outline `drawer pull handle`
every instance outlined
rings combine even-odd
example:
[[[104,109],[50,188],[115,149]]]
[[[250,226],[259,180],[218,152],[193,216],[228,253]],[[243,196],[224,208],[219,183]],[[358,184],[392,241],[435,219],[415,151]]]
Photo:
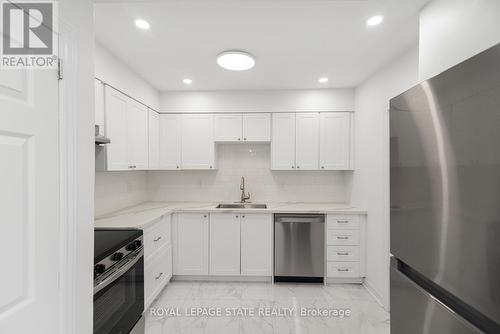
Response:
[[[350,254],[347,252],[337,252],[337,255],[342,256],[346,256]]]
[[[347,268],[338,268],[337,271],[340,272],[347,272],[350,270]]]
[[[338,220],[337,223],[342,224],[346,224],[350,222],[347,220]]]
[[[155,277],[155,280],[157,280],[161,278],[163,274],[163,272],[160,272],[158,276]]]
[[[346,236],[337,236],[337,239],[340,240],[347,240],[350,238]]]
[[[158,237],[152,241],[157,242],[163,238],[160,236]]]

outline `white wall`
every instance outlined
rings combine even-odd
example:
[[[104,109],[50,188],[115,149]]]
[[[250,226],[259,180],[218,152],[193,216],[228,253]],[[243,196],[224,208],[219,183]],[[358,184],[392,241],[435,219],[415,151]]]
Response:
[[[131,70],[129,66],[124,63],[113,54],[109,52],[106,48],[97,42],[95,43],[95,76],[99,79],[109,84],[119,90],[133,97],[153,109],[158,110],[159,108],[159,92],[138,74]]]
[[[336,202],[343,203],[347,200],[346,177],[351,171],[270,171],[270,144],[218,144],[217,150],[218,156],[218,171],[162,171],[148,172],[148,190],[151,201],[182,201],[233,202],[239,200],[241,192],[239,188],[241,175],[245,177],[246,183],[246,191],[251,192],[251,202]]]
[[[419,79],[424,80],[436,75],[441,72],[500,42],[500,0],[433,0],[422,10],[420,17],[420,62]]]
[[[98,217],[120,209],[146,201],[148,199],[147,178],[147,172],[143,171],[127,171],[125,172],[96,172],[95,177],[95,215]]]
[[[160,112],[249,112],[290,112],[313,111],[354,111],[354,89],[318,89],[316,90],[277,90],[255,91],[198,91],[176,92],[163,92],[160,97]]]
[[[367,270],[366,285],[382,303],[385,307],[389,309],[389,237],[390,233],[389,216],[389,141],[388,108],[390,99],[415,85],[418,80],[418,49],[414,48],[394,61],[357,87],[355,94],[356,111],[355,116],[355,169],[352,179],[352,185],[351,204],[364,208],[368,211],[367,255]]]

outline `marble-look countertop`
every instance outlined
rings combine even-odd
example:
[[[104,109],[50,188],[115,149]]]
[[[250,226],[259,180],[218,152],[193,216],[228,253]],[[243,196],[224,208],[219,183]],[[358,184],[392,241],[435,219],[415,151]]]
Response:
[[[340,214],[366,214],[365,210],[353,207],[348,204],[334,203],[268,203],[266,209],[223,209],[215,208],[219,203],[181,202],[145,202],[140,204],[111,213],[96,218],[94,223],[95,227],[115,228],[138,228],[143,229],[163,215],[180,212],[205,213],[211,213],[215,212],[222,213],[316,213],[327,214],[331,213]]]

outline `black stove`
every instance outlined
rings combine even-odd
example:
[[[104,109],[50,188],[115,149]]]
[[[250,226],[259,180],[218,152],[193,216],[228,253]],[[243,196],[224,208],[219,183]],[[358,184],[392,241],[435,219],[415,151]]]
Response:
[[[117,229],[99,228],[95,228],[94,239],[94,264],[96,264],[105,258],[111,255],[119,249],[127,245],[142,236],[142,230],[134,229]]]

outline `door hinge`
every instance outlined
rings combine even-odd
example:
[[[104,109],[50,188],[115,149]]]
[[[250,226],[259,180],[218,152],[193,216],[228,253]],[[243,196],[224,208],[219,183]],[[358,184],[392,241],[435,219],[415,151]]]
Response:
[[[63,61],[60,57],[58,60],[58,69],[57,74],[58,76],[58,80],[62,80],[63,78]]]

